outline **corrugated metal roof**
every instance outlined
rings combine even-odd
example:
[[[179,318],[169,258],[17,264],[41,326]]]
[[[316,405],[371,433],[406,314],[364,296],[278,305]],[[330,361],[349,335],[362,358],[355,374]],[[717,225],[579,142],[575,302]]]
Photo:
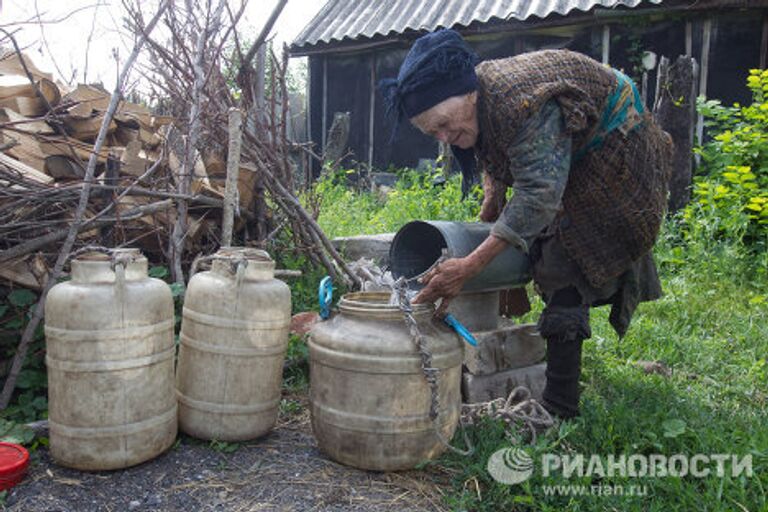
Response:
[[[421,31],[432,31],[438,28],[466,27],[475,22],[483,23],[492,19],[524,21],[533,16],[543,19],[553,14],[565,15],[574,10],[586,12],[595,7],[612,8],[620,6],[633,8],[645,0],[329,0],[326,4],[297,37],[292,46],[297,49],[318,44],[336,42],[346,39],[357,40],[402,33],[408,30]],[[646,0],[650,3],[659,4],[663,0]]]

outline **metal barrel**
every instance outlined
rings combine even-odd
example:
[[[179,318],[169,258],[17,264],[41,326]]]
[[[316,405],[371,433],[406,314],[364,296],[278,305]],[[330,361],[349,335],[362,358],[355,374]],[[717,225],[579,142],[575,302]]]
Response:
[[[412,278],[424,272],[446,251],[448,257],[455,258],[467,256],[488,237],[493,224],[443,221],[413,221],[403,226],[395,235],[390,250],[390,267],[393,275],[397,278],[401,277]],[[528,256],[513,247],[509,247],[500,254],[475,277],[467,281],[462,292],[490,291],[524,286],[530,280]]]

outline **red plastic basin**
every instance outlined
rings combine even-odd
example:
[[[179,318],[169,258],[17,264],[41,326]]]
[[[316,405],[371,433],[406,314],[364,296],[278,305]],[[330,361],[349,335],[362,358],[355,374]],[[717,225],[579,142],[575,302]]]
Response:
[[[11,443],[0,442],[0,491],[10,489],[21,481],[27,472],[29,461],[29,453],[23,446]]]

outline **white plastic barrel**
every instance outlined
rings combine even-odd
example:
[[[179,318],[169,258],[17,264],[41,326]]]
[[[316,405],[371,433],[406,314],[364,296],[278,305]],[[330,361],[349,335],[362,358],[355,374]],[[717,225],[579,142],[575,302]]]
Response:
[[[334,460],[357,468],[388,471],[414,468],[420,463],[439,456],[446,448],[436,433],[436,427],[444,439],[451,439],[459,421],[461,402],[460,385],[463,348],[457,335],[432,317],[434,308],[425,304],[413,305],[413,315],[431,353],[432,367],[438,370],[438,388],[439,408],[436,423],[428,416],[432,405],[430,389],[423,374],[420,356],[411,333],[398,306],[389,304],[390,293],[374,292],[361,292],[344,295],[339,301],[339,313],[311,328],[309,340],[310,366],[310,399],[312,426],[319,448]]]
[[[177,435],[177,408],[174,390],[174,313],[171,292],[166,283],[147,276],[147,261],[138,250],[117,250],[113,259],[104,254],[93,253],[76,258],[72,263],[72,280],[56,285],[50,290],[45,307],[46,363],[48,368],[50,449],[53,458],[61,465],[83,470],[106,470],[124,468],[154,458],[172,445]]]
[[[238,441],[256,438],[268,432],[275,425],[281,394],[281,380],[291,315],[291,300],[289,286],[274,277],[274,263],[266,252],[248,248],[223,248],[214,255],[211,270],[193,275],[186,293],[182,321],[177,377],[180,429],[194,437],[227,441]]]

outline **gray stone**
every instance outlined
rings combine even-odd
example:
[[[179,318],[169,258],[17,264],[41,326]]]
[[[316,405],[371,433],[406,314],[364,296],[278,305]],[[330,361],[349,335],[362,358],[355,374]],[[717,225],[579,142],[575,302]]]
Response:
[[[374,186],[383,186],[391,188],[395,186],[398,180],[398,176],[396,173],[380,172],[371,172],[370,177],[371,181]]]
[[[524,324],[516,325],[510,320],[503,319],[501,327],[492,331],[472,332],[478,342],[477,348],[465,343],[464,364],[469,372],[476,376],[489,375],[502,371],[529,366],[541,361],[545,355],[546,343],[537,330],[535,324]]]
[[[452,300],[448,308],[448,312],[452,314],[469,330],[474,333],[478,331],[492,331],[498,328],[500,319],[498,314],[499,308],[499,291],[493,292],[484,292],[462,293]]]
[[[462,377],[462,388],[463,402],[468,403],[484,402],[502,397],[506,398],[513,389],[518,386],[526,386],[531,392],[532,397],[540,402],[546,381],[545,371],[547,363],[541,363],[531,366],[504,371],[489,375],[478,376],[465,372]]]
[[[389,265],[389,252],[392,241],[395,235],[394,233],[384,233],[386,234],[367,235],[363,235],[351,237],[342,237],[333,239],[332,242],[335,248],[341,252],[347,261],[356,261],[362,258],[366,258],[373,259],[379,266],[383,267]]]

